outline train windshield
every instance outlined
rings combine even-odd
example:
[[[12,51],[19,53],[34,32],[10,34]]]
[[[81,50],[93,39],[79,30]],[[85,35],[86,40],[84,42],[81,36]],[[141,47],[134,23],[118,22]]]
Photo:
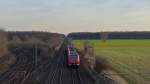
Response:
[[[77,52],[75,51],[71,51],[70,54],[72,56],[77,56]]]

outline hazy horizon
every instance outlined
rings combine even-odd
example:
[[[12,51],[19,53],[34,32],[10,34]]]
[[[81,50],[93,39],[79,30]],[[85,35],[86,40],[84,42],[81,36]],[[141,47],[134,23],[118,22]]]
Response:
[[[77,32],[88,32],[109,31],[150,31],[150,23],[149,25],[150,19],[150,1],[146,0],[29,0],[0,0],[0,27],[4,27],[6,31],[7,30],[12,31],[10,30],[16,31],[14,30],[21,31],[30,31],[34,30],[39,31],[45,31],[62,33]]]

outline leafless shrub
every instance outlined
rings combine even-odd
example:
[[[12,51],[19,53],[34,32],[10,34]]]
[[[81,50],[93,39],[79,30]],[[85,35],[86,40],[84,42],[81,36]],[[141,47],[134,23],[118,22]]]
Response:
[[[100,37],[101,35],[101,38],[105,43],[108,38],[108,33],[106,32],[101,32]]]
[[[94,68],[96,72],[100,73],[104,70],[111,68],[111,67],[108,61],[104,58],[100,57],[96,57],[96,63]]]

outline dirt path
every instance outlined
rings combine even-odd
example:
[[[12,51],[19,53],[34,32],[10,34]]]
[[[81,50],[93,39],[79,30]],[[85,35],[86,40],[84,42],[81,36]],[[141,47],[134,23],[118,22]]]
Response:
[[[120,76],[119,75],[118,73],[112,70],[105,70],[101,72],[103,74],[107,76],[105,77],[111,78],[111,79],[116,81],[117,82],[121,84],[129,84],[127,81]]]

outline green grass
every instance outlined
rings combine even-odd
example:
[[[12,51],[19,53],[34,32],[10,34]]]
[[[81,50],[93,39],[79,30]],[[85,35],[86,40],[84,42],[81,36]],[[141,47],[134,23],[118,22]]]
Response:
[[[90,42],[94,47],[95,52],[94,52],[96,56],[102,56],[106,58],[111,64],[114,69],[115,70],[131,84],[150,84],[150,40],[109,40],[105,42],[104,42],[100,40],[90,40]],[[82,49],[83,47],[83,40],[75,40],[74,43],[76,46],[77,47]]]

